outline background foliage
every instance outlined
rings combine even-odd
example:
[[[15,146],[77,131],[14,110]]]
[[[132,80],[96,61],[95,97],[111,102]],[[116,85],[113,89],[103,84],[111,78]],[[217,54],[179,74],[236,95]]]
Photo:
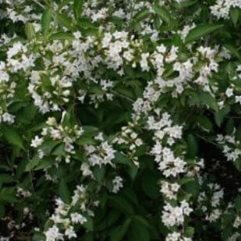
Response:
[[[178,241],[241,240],[241,188],[240,184],[241,158],[241,128],[240,123],[241,105],[241,0],[162,0],[158,1],[124,0],[93,0],[0,0],[0,210],[0,239],[44,241],[66,240],[101,241],[150,241],[155,240]]]

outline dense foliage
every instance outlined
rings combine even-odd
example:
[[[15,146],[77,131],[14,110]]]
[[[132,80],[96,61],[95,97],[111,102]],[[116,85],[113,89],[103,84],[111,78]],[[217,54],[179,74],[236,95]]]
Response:
[[[241,54],[241,0],[77,0],[0,0],[0,206],[0,241],[51,241],[66,240],[101,241],[219,241],[232,241],[241,240]]]

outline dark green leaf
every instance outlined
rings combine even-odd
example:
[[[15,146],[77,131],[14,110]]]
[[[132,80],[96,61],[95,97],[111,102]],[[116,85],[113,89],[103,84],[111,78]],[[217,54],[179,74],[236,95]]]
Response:
[[[202,24],[197,26],[191,30],[190,31],[186,38],[186,43],[190,43],[190,42],[198,40],[202,38],[202,37],[214,32],[224,27],[222,26],[224,25],[210,24]]]
[[[87,216],[86,219],[87,217],[87,222],[83,223],[85,224],[83,225],[88,232],[92,232],[94,229],[94,227],[93,218]]]
[[[131,204],[125,199],[121,197],[117,196],[111,196],[109,199],[109,201],[110,205],[118,210],[120,210],[120,211],[129,215],[133,214],[134,212],[134,210]]]
[[[237,25],[240,15],[240,8],[236,7],[235,8],[231,8],[230,13],[231,18],[234,25],[235,27]]]
[[[196,139],[194,135],[190,134],[189,134],[187,138],[188,149],[187,152],[188,157],[193,158],[197,155],[198,149],[198,144]]]
[[[160,194],[158,184],[158,176],[152,171],[146,171],[142,177],[142,187],[144,191],[144,192],[148,197],[153,198],[157,198]]]
[[[73,8],[74,12],[74,17],[75,15],[76,20],[78,20],[82,13],[83,9],[84,0],[74,0]]]
[[[222,124],[226,115],[230,112],[230,108],[231,107],[227,106],[217,112],[215,114],[215,121],[218,126],[221,127]]]
[[[17,181],[14,179],[15,178],[7,174],[0,174],[0,187],[1,185],[1,184],[5,183],[9,183]]]
[[[51,20],[52,18],[52,10],[50,9],[46,9],[43,14],[41,20],[41,26],[43,34],[45,35],[49,32]]]
[[[197,0],[183,0],[185,1],[181,1],[180,3],[174,3],[176,2],[173,3],[176,8],[181,9],[189,7],[195,4],[196,2],[197,4]]]
[[[26,170],[25,168],[26,171],[31,171],[32,170],[39,164],[40,160],[41,159],[36,158],[34,159],[29,160],[29,161],[26,166]]]
[[[74,29],[72,24],[72,20],[67,16],[63,14],[57,14],[57,20],[60,26],[63,27],[67,28],[67,29],[72,31]]]
[[[133,222],[131,224],[130,231],[128,233],[128,240],[133,241],[150,241],[150,235],[148,230],[146,226],[141,222],[137,220],[133,220]]]
[[[0,202],[5,202],[12,203],[17,201],[16,194],[16,192],[14,188],[2,188],[0,191]]]
[[[131,219],[128,218],[122,225],[118,226],[114,229],[112,231],[110,234],[110,241],[120,241],[124,240],[125,235],[127,232],[131,222]]]
[[[59,194],[61,198],[65,203],[69,203],[70,201],[70,192],[68,188],[67,184],[64,179],[62,179],[59,184]]]
[[[155,12],[158,16],[160,16],[161,19],[168,24],[170,24],[172,22],[172,18],[170,13],[169,12],[165,7],[157,5],[156,3],[153,8]]]
[[[211,121],[205,116],[199,116],[197,119],[198,123],[203,130],[209,132],[213,129],[213,125]]]
[[[192,238],[194,234],[195,230],[193,227],[186,227],[184,233],[186,238],[187,237]]]
[[[232,55],[241,61],[241,55],[238,50],[234,45],[230,44],[224,44],[224,47],[230,51],[231,55]]]
[[[16,129],[8,127],[4,127],[2,130],[4,137],[7,141],[9,143],[18,147],[22,149],[24,149],[23,145],[23,141],[19,133]]]
[[[216,111],[218,111],[218,107],[216,99],[210,94],[207,92],[201,92],[199,96],[201,104],[203,104]]]

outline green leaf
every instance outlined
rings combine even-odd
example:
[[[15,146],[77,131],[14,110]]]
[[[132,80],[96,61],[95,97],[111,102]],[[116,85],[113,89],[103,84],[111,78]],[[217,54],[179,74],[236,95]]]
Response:
[[[16,194],[16,192],[14,188],[2,188],[0,191],[0,202],[3,202],[12,203],[17,201]]]
[[[93,232],[88,232],[90,233],[86,233],[83,238],[83,241],[94,241],[94,236]]]
[[[0,204],[0,219],[2,219],[4,217],[5,213],[5,204],[4,206],[1,202]]]
[[[135,219],[134,219],[131,225],[130,229],[128,233],[128,240],[133,241],[150,241],[150,235],[148,230],[146,226],[141,222]]]
[[[193,227],[186,227],[184,233],[185,237],[187,237],[192,238],[194,234],[195,230]]]
[[[45,239],[45,235],[39,233],[35,233],[37,234],[34,234],[33,239],[33,241],[44,241]]]
[[[92,22],[89,18],[85,17],[80,17],[78,23],[79,23],[78,26],[82,29],[86,30],[90,30],[97,31],[98,29],[96,24]],[[90,32],[85,32],[88,33],[92,33]]]
[[[65,203],[69,203],[71,198],[70,199],[70,194],[67,184],[64,179],[62,179],[59,184],[59,194],[61,198]]]
[[[17,120],[25,124],[30,124],[31,122],[34,118],[36,114],[37,110],[35,106],[30,104],[20,110],[17,114],[16,116]]]
[[[25,169],[27,172],[32,170],[39,164],[40,160],[41,159],[35,158],[31,160],[29,160],[29,162],[27,164]]]
[[[50,167],[51,165],[52,167],[53,162],[49,161],[51,160],[45,159],[41,159],[43,160],[40,160],[38,164],[34,167],[34,170],[38,171],[36,170],[46,169]]]
[[[48,140],[44,141],[42,145],[41,146],[41,150],[45,153],[43,154],[48,155],[55,149],[53,148],[57,147],[60,143],[50,139],[51,140]]]
[[[134,205],[138,205],[138,199],[136,194],[134,190],[133,189],[133,188],[124,187],[126,188],[122,189],[121,193],[122,197],[126,198],[129,201]]]
[[[12,128],[8,127],[4,127],[3,129],[2,127],[2,130],[4,137],[7,141],[9,143],[22,149],[24,149],[23,145],[23,141],[17,130],[11,127]]]
[[[131,163],[127,156],[119,152],[117,152],[116,151],[115,156],[114,162],[117,163],[126,165],[130,165]]]
[[[132,163],[131,164],[127,170],[127,171],[129,175],[132,180],[136,180],[135,179],[138,173],[139,167]]]
[[[241,158],[239,158],[235,160],[234,164],[237,169],[237,170],[241,171]]]
[[[27,37],[28,40],[32,40],[35,36],[35,31],[32,23],[26,23],[25,26],[25,33]]]
[[[131,220],[129,217],[122,225],[118,226],[114,229],[112,231],[110,234],[110,241],[120,241],[124,240],[125,235],[127,232],[131,222]]]
[[[188,148],[187,153],[188,157],[193,158],[197,155],[198,149],[198,144],[196,139],[194,135],[190,134],[189,134],[187,138],[187,142]]]
[[[224,47],[230,51],[230,53],[241,61],[241,55],[238,50],[234,45],[230,44],[224,44]]]
[[[51,20],[52,20],[52,10],[50,9],[46,9],[43,14],[41,20],[41,26],[43,34],[45,35],[49,32]]]
[[[229,118],[225,126],[225,130],[228,135],[231,135],[233,133],[234,129],[234,120],[230,118],[230,120]]]
[[[149,197],[154,199],[158,197],[159,197],[160,194],[158,184],[158,176],[153,173],[153,171],[146,171],[142,177],[142,187],[145,194]]]
[[[55,147],[54,148],[52,152],[52,155],[59,156],[66,156],[64,155],[66,154],[65,147],[64,143],[62,143],[60,144]]]
[[[73,31],[74,29],[72,24],[72,20],[67,16],[63,14],[57,14],[57,20],[59,24],[61,27],[63,26],[69,30]]]
[[[183,190],[191,194],[195,197],[197,197],[199,192],[199,187],[198,180],[197,180],[193,178],[189,178],[191,179],[187,179],[187,182],[186,180],[185,184],[182,185]]]
[[[87,220],[87,222],[85,222],[83,226],[84,226],[87,231],[89,232],[94,230],[94,225],[93,218],[92,218],[88,216],[86,216]]]
[[[238,196],[235,198],[235,202],[233,203],[235,203],[235,207],[237,211],[237,212],[241,211],[241,196]]]
[[[122,197],[116,196],[111,196],[110,198],[109,196],[110,205],[120,211],[129,215],[130,215],[134,213],[134,210],[132,206],[127,200]]]
[[[11,183],[17,181],[14,179],[15,178],[7,174],[0,174],[0,187],[1,185],[1,184],[6,183]]]
[[[97,181],[97,182],[102,183],[105,176],[106,171],[105,167],[102,167],[96,166],[93,171],[93,174]]]
[[[170,13],[169,13],[167,9],[162,6],[162,7],[156,4],[155,4],[153,8],[155,12],[158,16],[160,16],[161,19],[168,24],[170,24],[172,22],[172,18]]]
[[[133,18],[133,20],[132,24],[134,25],[140,22],[149,16],[150,16],[150,11],[148,9],[144,9],[142,10],[137,13],[136,14]]]
[[[80,17],[81,15],[82,14],[84,1],[82,0],[74,0],[73,8],[74,14],[74,15],[77,21]]]
[[[80,145],[87,145],[85,144],[90,145],[96,144],[95,143],[95,142],[92,137],[85,136],[81,136],[78,140],[77,143]]]
[[[222,124],[226,115],[230,112],[230,108],[231,107],[227,106],[217,112],[215,114],[215,121],[218,127],[221,127]]]
[[[235,8],[231,8],[230,12],[230,16],[232,21],[234,25],[234,26],[238,26],[237,25],[240,15],[240,8],[236,7]]]
[[[179,3],[174,2],[173,4],[176,8],[181,9],[189,7],[195,4],[196,2],[197,4],[197,0],[187,0],[185,1],[186,0],[182,1]]]
[[[106,222],[106,227],[110,227],[111,226],[115,223],[117,222],[121,215],[119,212],[120,211],[112,210],[108,216],[108,218]]]
[[[143,225],[148,228],[152,227],[151,226],[145,218],[139,215],[135,215],[133,218],[133,220],[137,221],[138,222],[142,224],[140,225]]]
[[[201,39],[202,37],[214,32],[224,27],[222,26],[224,25],[210,24],[201,24],[191,30],[190,31],[186,38],[186,43],[188,43]]]
[[[218,107],[216,99],[207,92],[202,92],[202,94],[201,92],[199,96],[201,103],[202,104],[203,104],[216,111],[218,111]]]
[[[213,125],[211,121],[205,116],[198,116],[197,120],[198,122],[198,123],[203,130],[209,132],[213,129]]]

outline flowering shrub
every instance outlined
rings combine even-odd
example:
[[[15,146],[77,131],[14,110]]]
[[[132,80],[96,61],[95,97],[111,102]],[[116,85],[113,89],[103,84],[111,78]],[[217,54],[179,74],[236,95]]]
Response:
[[[241,240],[241,126],[239,121],[241,112],[241,0],[105,0],[0,0],[0,190],[0,240],[53,241],[77,240],[90,241],[205,241],[223,240],[228,241]]]

